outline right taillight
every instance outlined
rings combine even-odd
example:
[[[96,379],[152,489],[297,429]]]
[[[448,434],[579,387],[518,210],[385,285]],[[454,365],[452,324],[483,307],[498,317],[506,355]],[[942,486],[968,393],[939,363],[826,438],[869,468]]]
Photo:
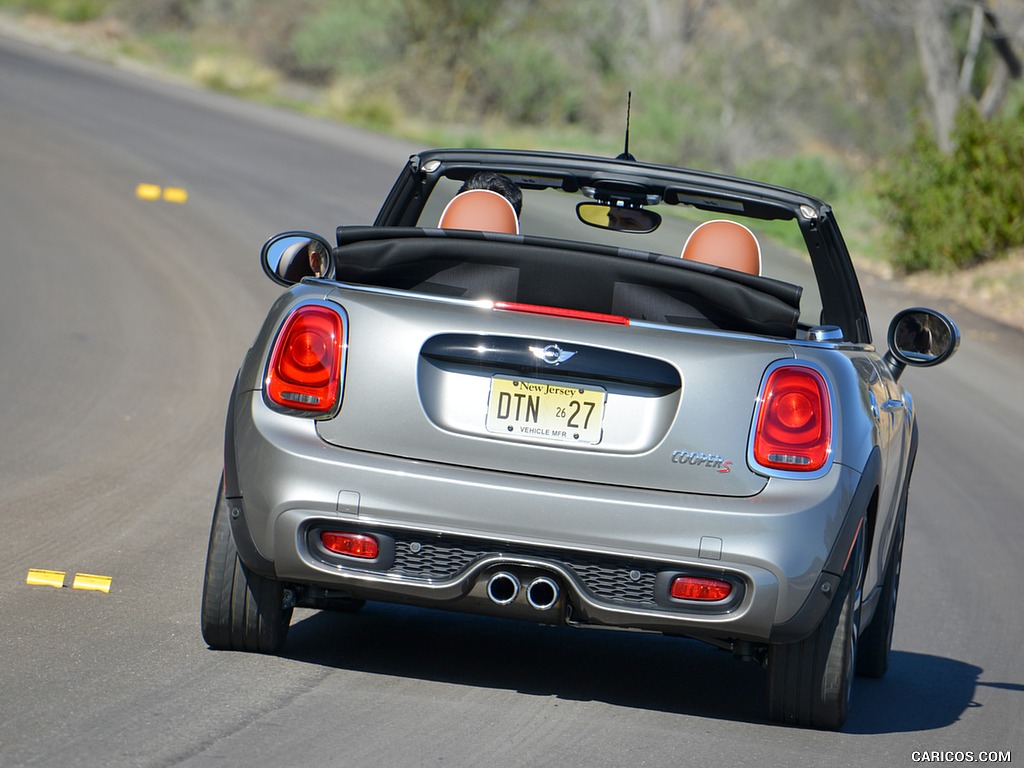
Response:
[[[340,315],[328,307],[317,305],[306,305],[296,308],[285,322],[275,344],[269,361],[265,384],[268,398],[277,405],[292,410],[321,414],[333,411],[340,399],[341,369],[344,346],[344,324]]]
[[[816,370],[807,366],[785,365],[773,370],[764,384],[754,433],[753,458],[760,465],[767,468],[803,472],[815,471],[825,466],[831,452],[832,426],[831,403],[825,378]]]

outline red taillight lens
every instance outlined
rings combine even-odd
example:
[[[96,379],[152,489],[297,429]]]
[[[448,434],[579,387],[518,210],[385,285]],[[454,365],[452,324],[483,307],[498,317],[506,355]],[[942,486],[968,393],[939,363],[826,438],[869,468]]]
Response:
[[[822,375],[815,370],[804,366],[784,366],[773,371],[766,382],[754,435],[753,452],[755,461],[764,467],[798,471],[812,471],[822,468],[827,462],[831,447],[831,408],[827,385]]]
[[[670,594],[673,598],[709,602],[725,600],[732,594],[733,587],[731,583],[723,580],[705,577],[687,576],[678,576],[672,582],[670,588]]]
[[[285,323],[274,347],[270,360],[266,381],[266,392],[271,401],[286,408],[320,413],[331,411],[338,402],[344,341],[344,324],[338,313],[331,309],[316,304],[297,308]]]
[[[321,542],[327,550],[339,554],[365,559],[376,559],[379,554],[379,542],[373,537],[368,535],[349,532],[341,532],[325,531],[320,534]]]

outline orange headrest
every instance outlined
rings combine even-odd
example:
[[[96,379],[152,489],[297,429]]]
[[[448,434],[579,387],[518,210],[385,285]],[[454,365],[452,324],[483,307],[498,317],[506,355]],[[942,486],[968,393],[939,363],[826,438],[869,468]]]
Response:
[[[716,220],[702,223],[691,232],[682,250],[682,258],[757,275],[761,274],[761,252],[758,241],[752,232],[745,226],[736,222],[724,220]]]
[[[482,230],[510,234],[519,234],[518,218],[512,205],[504,196],[499,193],[484,189],[472,189],[458,194],[448,203],[440,218],[439,227],[449,229]]]

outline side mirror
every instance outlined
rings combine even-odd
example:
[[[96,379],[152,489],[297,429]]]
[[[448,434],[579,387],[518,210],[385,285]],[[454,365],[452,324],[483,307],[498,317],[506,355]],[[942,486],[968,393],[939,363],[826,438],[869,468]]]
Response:
[[[264,271],[270,279],[279,284],[289,286],[296,284],[306,277],[333,279],[335,269],[331,246],[321,237],[312,233],[295,231],[282,233],[274,236],[265,243],[261,252],[261,263]]]
[[[888,334],[888,350],[883,358],[897,379],[906,366],[927,367],[938,365],[951,357],[959,346],[961,336],[959,329],[952,319],[940,312],[925,308],[911,308],[900,311],[890,323]]]
[[[652,232],[659,227],[662,221],[661,217],[658,213],[641,208],[585,202],[577,205],[576,210],[579,220],[590,226],[616,231],[643,234]]]

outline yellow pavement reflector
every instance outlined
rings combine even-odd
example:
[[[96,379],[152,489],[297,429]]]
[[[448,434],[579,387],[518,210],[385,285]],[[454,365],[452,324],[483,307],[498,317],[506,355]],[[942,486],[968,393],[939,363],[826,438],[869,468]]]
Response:
[[[140,183],[136,188],[136,196],[141,199],[148,200],[156,200],[160,199],[162,188],[158,185],[144,183]]]
[[[80,573],[75,575],[75,577],[71,588],[76,589],[98,591],[109,593],[112,580],[111,577]]]
[[[41,569],[29,569],[26,581],[28,585],[48,586],[58,588],[63,588],[66,572]]]
[[[168,202],[179,203],[186,203],[188,196],[186,189],[178,188],[168,187],[163,190],[163,200]]]

